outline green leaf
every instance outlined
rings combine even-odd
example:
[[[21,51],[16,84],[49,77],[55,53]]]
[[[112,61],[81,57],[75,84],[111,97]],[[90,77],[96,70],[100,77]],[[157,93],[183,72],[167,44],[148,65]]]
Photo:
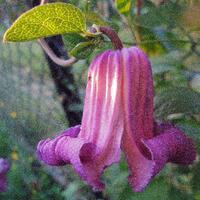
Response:
[[[196,114],[200,113],[200,93],[196,92],[193,90],[188,88],[182,87],[172,87],[174,88],[169,88],[161,92],[156,96],[155,101],[155,111],[156,117],[163,119],[165,119],[171,114],[176,114],[180,113],[189,114]]]
[[[77,33],[67,33],[69,34],[65,34],[62,36],[63,38],[64,43],[67,51],[69,51],[73,49],[76,45],[82,42],[86,42],[87,41],[86,38],[85,38],[79,34]]]
[[[50,3],[52,4],[47,4],[36,7],[28,11],[20,16],[14,23],[6,32],[4,36],[4,41],[10,41],[14,42],[21,41],[27,41],[39,38],[60,34],[76,32],[86,32],[86,21],[83,13],[76,7],[70,4],[62,3]]]
[[[95,45],[91,42],[90,41],[88,42],[84,42],[80,43],[71,50],[73,51],[70,51],[70,55],[75,57],[79,59],[84,59],[90,55],[93,51],[95,49]]]
[[[71,33],[63,35],[63,38],[65,46],[66,51],[70,52],[70,55],[75,57],[79,59],[84,59],[88,57],[97,49],[102,47],[104,43],[103,38],[101,35],[97,35],[92,37],[84,37],[79,34],[75,33]]]
[[[131,8],[131,0],[115,0],[115,2],[117,9],[119,12],[119,13],[124,14],[126,14],[124,15],[128,14]]]

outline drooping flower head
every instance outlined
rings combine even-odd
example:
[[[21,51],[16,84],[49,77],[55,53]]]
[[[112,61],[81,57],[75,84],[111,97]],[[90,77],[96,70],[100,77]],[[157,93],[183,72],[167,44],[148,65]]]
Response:
[[[68,129],[53,139],[42,140],[38,145],[37,150],[39,158],[49,165],[57,165],[72,164],[76,172],[96,190],[104,190],[104,184],[100,181],[100,177],[106,167],[120,160],[121,149],[124,153],[129,167],[129,182],[134,191],[142,191],[156,174],[169,162],[185,165],[191,164],[195,158],[195,150],[191,139],[186,136],[183,132],[168,123],[156,123],[153,118],[153,84],[151,68],[148,58],[139,48],[131,47],[118,50],[108,50],[96,57],[91,64],[89,68],[82,123],[79,125]]]
[[[8,161],[2,158],[0,158],[0,192],[4,192],[6,190],[7,186],[7,184],[6,175],[9,169],[9,166]]]

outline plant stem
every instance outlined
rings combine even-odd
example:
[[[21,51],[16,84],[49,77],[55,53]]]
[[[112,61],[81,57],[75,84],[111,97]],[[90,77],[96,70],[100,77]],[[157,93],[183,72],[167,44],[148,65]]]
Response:
[[[140,28],[140,24],[139,24],[135,26],[135,32],[136,40],[137,42],[141,42]],[[137,0],[136,5],[137,11],[136,15],[138,18],[141,14],[141,10],[143,1],[141,0]]]
[[[135,32],[135,27],[133,23],[132,22],[132,18],[130,14],[125,18],[127,22],[127,24],[133,36],[133,40],[137,42],[137,43],[141,41],[139,40],[138,39]]]
[[[77,62],[77,59],[74,57],[70,57],[72,58],[66,59],[67,60],[58,57],[52,50],[48,45],[46,41],[43,39],[39,39],[38,41],[41,46],[45,52],[51,59],[52,61],[58,65],[65,67],[70,66],[76,62]]]
[[[128,25],[131,31],[135,41],[137,42],[135,43],[139,44],[141,41],[140,28],[140,24],[136,24],[136,22],[134,26],[133,17],[131,16],[131,12],[126,18]],[[143,0],[137,0],[136,3],[136,17],[139,17],[141,15],[141,11]]]
[[[100,32],[101,32],[108,37],[111,41],[115,49],[122,49],[123,47],[123,45],[118,35],[117,34],[112,28],[104,26],[100,26],[98,27]]]

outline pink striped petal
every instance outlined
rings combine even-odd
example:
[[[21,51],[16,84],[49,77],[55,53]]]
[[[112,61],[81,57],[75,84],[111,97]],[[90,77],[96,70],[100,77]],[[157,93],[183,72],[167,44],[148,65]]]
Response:
[[[92,185],[95,190],[102,190],[104,186],[99,179],[104,169],[108,166],[115,162],[118,162],[120,158],[120,151],[121,140],[124,128],[124,117],[122,99],[122,75],[123,77],[122,67],[120,61],[120,51],[114,51],[108,50],[94,59],[89,69],[84,108],[81,129],[77,137],[71,138],[71,129],[67,130],[65,135],[63,134],[52,140],[41,141],[38,145],[38,154],[41,159],[48,164],[53,165],[61,165],[65,163],[71,163],[79,175],[91,185]]]
[[[146,149],[144,145],[141,141],[141,139],[145,138],[147,139],[153,137],[153,83],[152,78],[151,67],[149,62],[145,54],[139,49],[135,47],[132,47],[128,49],[124,48],[122,51],[122,56],[124,67],[124,99],[125,121],[125,132],[123,136],[122,143],[122,149],[124,152],[128,163],[129,169],[129,182],[135,191],[139,191],[143,190],[150,180],[153,173],[154,163],[145,156],[144,157],[143,152],[147,153]]]
[[[142,191],[156,174],[162,169],[167,162],[173,162],[179,164],[191,164],[195,157],[195,152],[192,140],[188,138],[179,130],[175,128],[169,123],[154,123],[153,116],[153,82],[152,78],[151,67],[147,57],[142,51],[137,48],[133,47],[134,48],[124,49],[122,51],[124,66],[124,99],[125,121],[125,132],[122,141],[122,148],[125,154],[128,163],[130,176],[129,177],[129,182],[133,188],[134,191]]]
[[[128,164],[129,170],[129,178],[128,176],[129,183],[132,187],[132,189],[136,192],[143,191],[143,190],[148,184],[153,176],[155,163],[151,160],[150,160],[141,153],[136,144],[133,137],[132,136],[131,132],[127,132],[125,133],[124,133],[122,141],[122,149],[124,153]]]
[[[127,132],[131,132],[135,142],[138,147],[143,151],[143,144],[141,144],[141,139],[147,139],[152,137],[153,131],[153,82],[152,77],[151,66],[147,57],[140,49],[135,47],[125,48],[122,51],[123,60],[124,80],[123,82],[124,86],[124,105],[126,126],[125,128]]]

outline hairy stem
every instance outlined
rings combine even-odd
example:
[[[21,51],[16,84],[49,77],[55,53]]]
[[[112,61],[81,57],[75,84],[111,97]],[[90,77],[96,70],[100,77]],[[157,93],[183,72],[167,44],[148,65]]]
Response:
[[[111,41],[115,49],[122,49],[123,47],[123,45],[118,35],[117,34],[112,28],[104,26],[99,26],[101,27],[98,27],[100,32],[101,32],[108,37]]]

